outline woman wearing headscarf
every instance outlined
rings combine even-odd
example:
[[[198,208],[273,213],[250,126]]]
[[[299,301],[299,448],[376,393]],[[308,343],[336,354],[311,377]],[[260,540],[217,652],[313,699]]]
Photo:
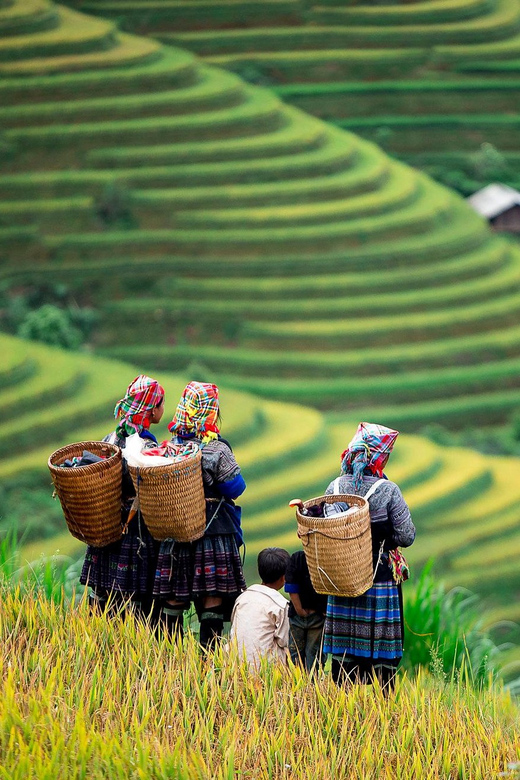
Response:
[[[102,548],[88,546],[80,578],[80,583],[90,586],[91,604],[104,611],[108,598],[117,606],[131,601],[136,614],[152,618],[153,597],[152,592],[158,552],[158,544],[151,536],[138,513],[129,520],[131,507],[136,493],[123,459],[122,516],[123,536],[120,541]],[[145,375],[139,375],[129,385],[124,396],[115,406],[114,415],[118,422],[116,429],[105,437],[104,441],[115,444],[124,449],[128,437],[136,433],[150,446],[157,445],[157,439],[149,429],[152,424],[159,423],[164,413],[164,390],[157,380]]]
[[[324,635],[324,653],[332,653],[332,673],[336,682],[344,681],[371,683],[376,676],[384,688],[393,687],[396,672],[403,653],[403,608],[401,582],[409,576],[404,559],[397,548],[411,546],[415,537],[415,528],[407,505],[397,484],[387,479],[383,472],[399,432],[380,425],[362,422],[342,456],[340,477],[328,486],[326,494],[352,494],[364,496],[379,482],[368,499],[371,523],[374,578],[373,586],[364,594],[355,598],[334,596],[328,596]]]
[[[238,548],[242,542],[239,507],[233,501],[245,491],[245,483],[229,443],[219,435],[219,395],[217,385],[192,381],[185,388],[169,427],[174,443],[194,440],[201,449],[202,474],[206,506],[206,529],[202,538],[193,542],[176,542],[168,539],[161,544],[153,594],[162,599],[162,620],[170,632],[182,633],[184,612],[194,601],[200,621],[200,645],[206,649],[215,638],[222,634],[224,620],[229,618],[235,599],[246,587]]]

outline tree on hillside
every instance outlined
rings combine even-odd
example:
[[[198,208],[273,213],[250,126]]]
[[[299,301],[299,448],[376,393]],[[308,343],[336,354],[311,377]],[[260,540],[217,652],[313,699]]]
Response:
[[[18,335],[23,338],[39,341],[55,346],[62,347],[66,349],[76,349],[82,344],[82,335],[79,329],[72,324],[71,319],[67,312],[52,304],[45,304],[39,308],[29,312],[18,330]]]

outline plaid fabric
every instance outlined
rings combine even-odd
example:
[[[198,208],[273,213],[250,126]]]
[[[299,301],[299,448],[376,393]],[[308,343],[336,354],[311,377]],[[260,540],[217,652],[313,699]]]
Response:
[[[381,425],[361,422],[347,449],[342,454],[341,473],[346,474],[352,473],[355,491],[361,487],[363,474],[367,467],[374,476],[382,477],[384,468],[387,462],[399,432]]]
[[[206,536],[194,542],[184,543],[165,541],[161,543],[158,560],[153,594],[182,601],[189,601],[201,596],[235,596],[244,590],[246,586],[240,557],[234,534],[224,534],[213,536]]]
[[[331,653],[336,656],[366,659],[373,663],[401,659],[403,652],[403,627],[401,601],[398,586],[392,581],[375,583],[365,594],[355,598],[328,596],[324,635],[324,652]]]
[[[164,389],[157,381],[146,375],[139,375],[129,384],[125,396],[115,405],[114,416],[122,418],[117,428],[118,435],[131,435],[149,426],[149,415],[154,408],[159,405],[164,397]]]
[[[201,438],[203,444],[216,439],[219,432],[217,421],[219,410],[218,387],[213,384],[192,381],[186,386],[178,405],[172,421],[168,427],[171,433],[177,435],[193,435]]]
[[[134,595],[151,594],[153,586],[160,543],[153,539],[143,522],[139,523],[137,515],[130,523],[126,533],[120,541],[102,548],[88,546],[80,578],[80,583],[91,587],[97,592],[118,592],[128,596]]]

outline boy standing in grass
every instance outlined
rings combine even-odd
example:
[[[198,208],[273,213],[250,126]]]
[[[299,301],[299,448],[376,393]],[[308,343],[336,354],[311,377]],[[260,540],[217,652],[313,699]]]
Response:
[[[279,591],[284,586],[285,574],[290,558],[289,553],[283,549],[274,547],[262,550],[258,556],[258,571],[262,582],[251,586],[237,598],[232,613],[230,639],[237,642],[239,653],[244,653],[250,665],[258,666],[262,656],[286,663],[289,638],[289,622],[288,613],[289,603]]]
[[[285,582],[285,590],[289,595],[291,602],[289,609],[290,632],[289,649],[293,663],[299,663],[310,672],[315,665],[321,665],[323,658],[322,648],[323,640],[323,632],[327,602],[327,596],[318,594],[312,584],[304,552],[299,551],[292,554],[286,573]]]

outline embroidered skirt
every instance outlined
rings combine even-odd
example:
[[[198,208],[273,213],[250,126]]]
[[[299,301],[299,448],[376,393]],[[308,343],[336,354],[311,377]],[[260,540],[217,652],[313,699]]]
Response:
[[[234,534],[223,534],[203,537],[193,542],[185,543],[167,541],[161,542],[153,592],[154,596],[161,596],[181,601],[190,601],[200,596],[231,596],[240,594],[246,587],[241,560]]]
[[[392,581],[375,583],[365,594],[355,598],[328,596],[324,635],[324,653],[331,653],[337,657],[346,657],[364,659],[370,663],[377,664],[386,661],[398,661],[403,655],[403,633],[402,602],[399,587]]]
[[[91,586],[96,592],[115,591],[129,596],[148,594],[152,593],[160,543],[153,539],[143,522],[139,523],[136,516],[128,526],[127,532],[120,541],[102,548],[88,546],[80,578],[81,584]]]

